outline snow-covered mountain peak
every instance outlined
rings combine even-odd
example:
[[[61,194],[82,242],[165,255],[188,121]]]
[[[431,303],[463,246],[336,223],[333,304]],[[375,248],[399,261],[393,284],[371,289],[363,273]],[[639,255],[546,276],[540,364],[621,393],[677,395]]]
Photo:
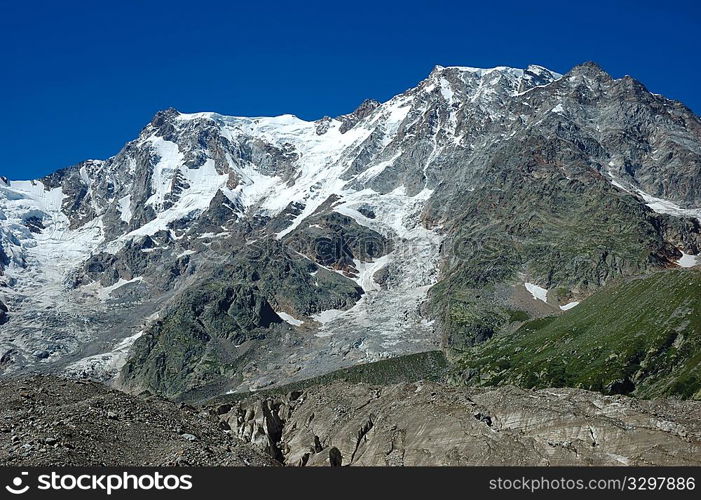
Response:
[[[314,287],[315,272],[330,273],[337,286],[363,289],[363,301],[334,299],[295,309],[289,297],[278,296],[275,308],[320,337],[321,353],[330,343],[362,360],[424,347],[435,338],[432,325],[421,316],[429,289],[438,279],[444,241],[457,228],[471,227],[479,239],[485,213],[494,213],[490,225],[496,231],[525,207],[576,198],[570,190],[618,201],[600,167],[609,163],[611,178],[662,197],[679,192],[679,202],[698,199],[698,190],[690,173],[671,186],[657,182],[678,179],[666,172],[688,172],[698,153],[694,116],[684,114],[688,130],[664,116],[664,110],[641,90],[605,80],[601,68],[584,65],[563,76],[538,65],[523,68],[437,67],[423,82],[383,103],[368,99],[349,114],[309,121],[289,114],[269,117],[235,117],[212,112],[182,113],[172,108],[159,111],[136,138],[111,159],[86,161],[36,181],[0,181],[0,275],[6,286],[11,326],[17,329],[6,345],[31,361],[34,352],[49,351],[51,361],[75,351],[77,332],[87,337],[103,335],[97,326],[85,328],[66,322],[66,339],[48,346],[41,343],[44,323],[58,324],[85,307],[112,314],[110,297],[122,297],[125,305],[135,297],[148,303],[132,320],[137,335],[145,319],[161,309],[177,290],[220,262],[226,264],[246,246],[264,240],[275,250],[294,242],[292,256],[305,264],[286,267],[298,274],[294,285]],[[373,248],[378,237],[391,241],[391,252],[373,257],[361,251],[329,263],[315,253],[328,240],[340,248],[367,237]],[[522,181],[537,176],[538,193],[520,189]],[[280,255],[273,254],[269,263],[249,262],[248,267],[283,265]],[[649,130],[649,145],[642,149],[637,134]],[[629,123],[654,115],[632,134]],[[66,297],[69,292],[80,307],[66,310]],[[236,279],[258,281],[259,270]],[[696,249],[687,242],[680,247],[691,255]],[[533,220],[511,228],[526,231]],[[685,140],[670,142],[670,130]],[[44,317],[34,321],[34,310],[43,310]],[[620,108],[620,102],[635,102],[635,107]],[[498,212],[513,205],[512,215]],[[110,341],[127,331],[121,328]]]
[[[559,80],[563,76],[541,66],[531,65],[524,69],[501,66],[490,68],[479,68],[459,66],[436,66],[427,79],[420,83],[416,90],[418,92],[431,92],[438,91],[445,101],[450,105],[462,106],[466,105],[486,109],[491,114],[499,111],[505,101],[517,96],[533,88],[544,86]]]
[[[536,85],[545,85],[561,78],[563,75],[538,65],[530,65],[525,69],[503,66],[498,66],[491,68],[481,68],[461,66],[436,66],[429,76],[429,79],[435,79],[451,75],[459,75],[462,80],[468,85],[476,81],[494,84],[498,82],[506,83],[510,85],[518,88],[521,83]]]
[[[531,65],[524,69],[504,66],[489,68],[479,68],[463,66],[443,66],[437,65],[428,77],[417,86],[383,103],[367,98],[353,112],[333,118],[326,117],[313,121],[308,121],[291,114],[253,117],[231,116],[210,112],[182,113],[173,108],[159,111],[145,131],[149,135],[154,129],[159,136],[172,131],[172,127],[191,130],[208,126],[215,126],[251,135],[263,133],[269,136],[286,135],[290,132],[315,129],[316,134],[322,135],[331,123],[341,123],[342,134],[360,121],[390,108],[412,106],[411,98],[417,93],[428,92],[438,89],[447,100],[457,93],[456,97],[467,102],[474,102],[485,96],[496,93],[513,96],[532,87],[546,85],[561,78],[561,74],[537,65]]]

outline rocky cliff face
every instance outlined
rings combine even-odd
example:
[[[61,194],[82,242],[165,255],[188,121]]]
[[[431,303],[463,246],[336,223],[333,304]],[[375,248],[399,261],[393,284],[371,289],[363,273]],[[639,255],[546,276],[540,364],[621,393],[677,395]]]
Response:
[[[448,345],[463,348],[517,327],[523,319],[560,311],[615,278],[696,262],[701,246],[700,209],[701,121],[681,104],[651,93],[632,78],[614,79],[590,62],[562,76],[546,69],[436,67],[425,81],[384,103],[367,101],[351,114],[309,122],[287,115],[271,118],[240,118],[208,113],[184,114],[172,109],[159,112],[136,139],[107,161],[90,160],[37,181],[0,181],[0,279],[10,318],[0,331],[4,372],[42,370],[112,380],[131,390],[147,388],[176,398],[190,393],[253,389],[305,378],[346,366]],[[546,291],[547,301],[530,300],[533,286]]]
[[[232,433],[288,465],[306,466],[347,465],[371,466],[500,465],[698,465],[701,454],[701,403],[668,400],[642,401],[620,396],[606,396],[581,390],[565,389],[526,391],[510,387],[489,390],[448,388],[439,384],[419,382],[385,387],[340,383],[316,387],[276,397],[254,397],[238,402],[214,406],[211,410],[232,428]]]
[[[0,324],[4,324],[7,320],[7,314],[8,310],[6,305],[2,302],[0,300]]]

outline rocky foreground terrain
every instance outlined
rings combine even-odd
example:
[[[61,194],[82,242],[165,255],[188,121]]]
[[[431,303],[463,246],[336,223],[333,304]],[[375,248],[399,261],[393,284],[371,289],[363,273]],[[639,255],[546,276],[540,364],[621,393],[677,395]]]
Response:
[[[514,465],[701,465],[701,402],[665,400],[643,401],[624,396],[607,396],[575,389],[524,390],[509,386],[496,389],[451,388],[439,383],[422,381],[384,386],[339,381],[277,395],[223,396],[218,401],[197,407],[175,403],[150,395],[128,395],[93,382],[67,380],[49,376],[0,381],[0,465],[124,465],[315,466]]]
[[[68,380],[50,376],[19,379],[4,379],[0,384],[0,398],[3,403],[0,412],[0,465],[59,466],[120,465],[157,466],[176,465],[266,466],[278,464],[267,455],[240,441],[227,432],[223,424],[205,412],[185,405],[178,405],[160,398],[128,395],[95,382]]]
[[[327,465],[391,466],[470,465],[701,465],[701,402],[665,400],[644,401],[622,396],[608,396],[576,389],[523,390],[510,386],[495,389],[451,388],[431,381],[382,386],[336,382],[278,396],[256,397],[211,407],[231,427],[234,434],[288,465],[322,466]]]

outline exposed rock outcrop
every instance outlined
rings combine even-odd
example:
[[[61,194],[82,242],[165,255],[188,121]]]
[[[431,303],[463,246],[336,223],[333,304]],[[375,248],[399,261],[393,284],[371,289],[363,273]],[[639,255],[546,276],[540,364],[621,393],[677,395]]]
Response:
[[[1,301],[0,302],[0,325],[4,323],[8,320],[8,309],[6,305]]]
[[[699,465],[701,461],[701,402],[682,402],[674,400],[642,401],[622,396],[609,396],[576,389],[548,389],[531,391],[510,387],[494,389],[463,389],[425,382],[379,387],[339,382],[277,397],[252,396],[234,404],[230,410],[220,415],[236,435],[290,465],[324,466],[333,465],[385,466],[486,465]]]

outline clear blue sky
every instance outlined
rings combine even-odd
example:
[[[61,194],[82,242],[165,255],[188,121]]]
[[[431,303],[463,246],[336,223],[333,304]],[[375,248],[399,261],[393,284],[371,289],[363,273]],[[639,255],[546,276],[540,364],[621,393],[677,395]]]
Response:
[[[616,77],[631,73],[651,90],[682,101],[697,112],[701,112],[701,8],[691,1],[638,1],[584,2],[519,0],[515,1],[386,1],[319,2],[150,0],[70,1],[0,0],[0,94],[3,98],[0,125],[0,174],[15,178],[33,178],[88,158],[105,158],[117,153],[126,141],[134,138],[157,110],[172,106],[184,112],[211,111],[236,115],[269,115],[292,113],[306,119],[349,112],[366,97],[384,100],[422,80],[435,64],[486,67],[501,65],[524,67],[533,62],[564,73],[579,62],[595,60]]]

